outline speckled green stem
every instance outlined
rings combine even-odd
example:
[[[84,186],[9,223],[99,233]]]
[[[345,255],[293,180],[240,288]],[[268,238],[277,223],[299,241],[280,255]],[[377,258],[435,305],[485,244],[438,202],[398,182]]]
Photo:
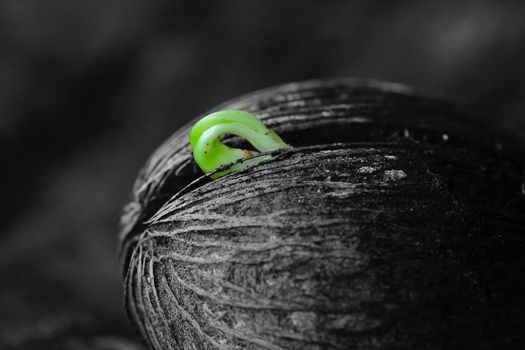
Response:
[[[204,172],[208,173],[216,169],[234,162],[240,159],[246,158],[258,154],[256,152],[228,147],[220,142],[220,136],[227,134],[233,134],[244,138],[256,149],[260,152],[269,152],[290,147],[273,131],[264,125],[258,118],[251,114],[243,111],[226,110],[210,114],[197,122],[190,131],[189,138],[192,148],[195,161]],[[233,165],[226,170],[216,173],[211,176],[214,179],[231,172],[243,169],[247,167],[258,163],[269,158],[269,155],[264,157],[257,157],[238,164]]]

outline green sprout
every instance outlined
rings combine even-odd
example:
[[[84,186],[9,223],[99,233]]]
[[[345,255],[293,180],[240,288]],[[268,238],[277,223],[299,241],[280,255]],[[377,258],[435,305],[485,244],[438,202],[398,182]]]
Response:
[[[220,136],[230,134],[242,137],[248,141],[252,146],[260,152],[269,152],[281,149],[291,148],[276,133],[267,127],[255,116],[244,111],[228,110],[213,113],[204,117],[195,124],[190,131],[189,138],[195,161],[204,172],[208,173],[238,160],[259,154],[257,152],[228,147],[220,142]],[[234,171],[240,170],[270,158],[270,156],[262,156],[249,159],[241,163],[235,164],[225,170],[211,175],[212,179],[216,179],[221,176]]]

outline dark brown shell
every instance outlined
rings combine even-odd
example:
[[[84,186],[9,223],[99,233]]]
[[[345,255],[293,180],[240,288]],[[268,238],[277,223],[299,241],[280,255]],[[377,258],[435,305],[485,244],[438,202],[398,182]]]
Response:
[[[473,118],[449,103],[415,94],[411,89],[400,85],[348,79],[337,79],[284,85],[248,95],[218,107],[253,112],[295,148],[275,154],[271,160],[213,181],[201,176],[193,161],[187,139],[189,126],[179,131],[154,153],[137,180],[132,203],[126,207],[120,237],[120,254],[125,273],[126,304],[132,321],[154,349],[483,349],[518,348],[524,343],[525,209],[525,176],[522,150],[473,123]],[[225,141],[236,146],[244,142],[231,136]]]

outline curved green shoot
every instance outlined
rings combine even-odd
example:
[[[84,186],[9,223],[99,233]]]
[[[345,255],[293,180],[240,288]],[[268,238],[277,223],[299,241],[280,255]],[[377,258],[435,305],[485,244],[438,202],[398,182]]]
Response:
[[[269,152],[281,149],[291,148],[276,133],[264,125],[258,118],[251,114],[243,111],[228,110],[213,113],[199,120],[192,128],[189,135],[189,140],[192,148],[195,161],[204,172],[208,173],[216,169],[244,158],[259,154],[256,152],[228,147],[220,142],[220,136],[227,134],[233,134],[244,138],[256,149],[260,152]],[[216,173],[211,176],[214,179],[231,172],[242,169],[270,158],[271,157],[258,157],[233,165],[229,168],[223,171]]]

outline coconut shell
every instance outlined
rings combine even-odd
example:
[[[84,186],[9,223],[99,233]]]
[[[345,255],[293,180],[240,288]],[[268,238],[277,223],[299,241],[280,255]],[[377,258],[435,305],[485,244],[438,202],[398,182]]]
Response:
[[[125,301],[131,320],[153,349],[519,349],[525,342],[525,187],[523,147],[476,123],[476,118],[451,103],[422,95],[402,85],[351,79],[332,79],[289,84],[243,96],[213,109],[238,109],[254,113],[295,148],[275,153],[270,160],[212,181],[201,173],[193,161],[187,135],[192,123],[174,134],[150,158],[134,184],[132,202],[125,207],[119,239],[120,253],[125,279]],[[236,137],[224,137],[224,143],[245,148],[246,142]]]

